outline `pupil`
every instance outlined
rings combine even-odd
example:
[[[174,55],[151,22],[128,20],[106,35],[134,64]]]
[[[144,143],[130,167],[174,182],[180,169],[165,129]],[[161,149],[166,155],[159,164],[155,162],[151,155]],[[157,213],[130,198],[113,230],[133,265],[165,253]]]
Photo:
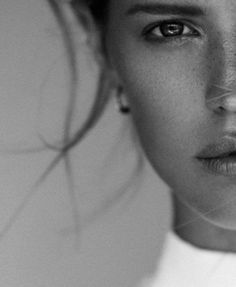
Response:
[[[171,23],[173,24],[165,24],[160,27],[161,28],[161,32],[162,32],[164,36],[168,37],[169,36],[174,36],[181,35],[183,31],[184,28],[183,25],[179,24]]]

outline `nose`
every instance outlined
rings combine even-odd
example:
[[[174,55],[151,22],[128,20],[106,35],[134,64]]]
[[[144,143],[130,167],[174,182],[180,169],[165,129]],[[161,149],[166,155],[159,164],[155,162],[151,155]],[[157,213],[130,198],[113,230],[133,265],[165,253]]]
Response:
[[[228,135],[233,135],[231,136],[236,137],[236,92],[235,94],[227,95],[214,99],[210,104],[211,108],[211,112],[212,112],[222,120],[221,122],[222,126],[221,127],[223,132]]]
[[[206,101],[208,108],[215,112],[216,113],[236,113],[236,89],[227,89],[219,87],[218,86],[215,90],[215,94],[214,97],[211,98]]]
[[[205,98],[207,106],[214,112],[219,113],[236,113],[236,24],[233,38],[230,34],[222,35],[217,40],[211,55],[209,51],[209,67],[211,67],[209,75],[209,80],[208,84],[206,91]]]
[[[215,106],[216,112],[227,113],[225,112],[232,113],[236,113],[236,95],[234,96],[228,96],[230,97],[224,96],[226,97],[222,99],[215,104]]]

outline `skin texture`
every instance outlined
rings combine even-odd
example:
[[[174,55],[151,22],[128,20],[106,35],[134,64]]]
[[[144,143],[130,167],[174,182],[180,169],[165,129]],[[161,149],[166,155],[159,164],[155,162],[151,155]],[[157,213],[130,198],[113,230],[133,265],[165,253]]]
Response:
[[[178,233],[191,242],[204,248],[236,251],[235,237],[236,223],[236,177],[228,177],[211,173],[205,170],[195,157],[207,145],[215,142],[224,136],[234,136],[236,129],[236,120],[235,107],[231,104],[236,92],[235,70],[236,38],[236,2],[228,0],[152,1],[158,3],[193,5],[200,7],[203,11],[203,16],[183,16],[170,14],[154,15],[147,13],[140,13],[127,16],[127,10],[134,4],[148,2],[140,0],[111,0],[109,11],[109,18],[106,34],[106,38],[109,60],[117,76],[117,81],[123,85],[132,111],[132,115],[145,151],[154,168],[172,189],[174,194],[176,226],[182,225],[189,221],[196,220],[178,229]],[[152,37],[145,37],[142,32],[150,24],[155,24],[159,21],[174,19],[181,20],[185,19],[190,27],[198,31],[198,35],[192,35],[182,36],[175,39],[160,40],[160,29],[152,30]],[[232,93],[228,96],[219,98],[222,92],[215,84],[232,89]],[[204,234],[202,239],[200,234]]]

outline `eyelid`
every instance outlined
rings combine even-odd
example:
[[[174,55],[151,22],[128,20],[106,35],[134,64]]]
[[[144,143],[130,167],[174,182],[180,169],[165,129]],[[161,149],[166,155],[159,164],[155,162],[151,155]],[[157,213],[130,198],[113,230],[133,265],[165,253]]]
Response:
[[[196,25],[192,24],[189,20],[179,19],[170,19],[168,20],[161,20],[150,24],[143,29],[142,34],[144,37],[148,37],[151,34],[152,30],[153,30],[159,27],[164,24],[170,24],[174,23],[183,25],[187,27],[192,31],[192,35],[190,34],[189,36],[200,36],[201,34],[199,30],[201,30],[196,28]],[[168,37],[162,36],[156,36],[156,40],[157,39],[159,38],[160,40],[165,39],[170,40],[176,38],[186,37],[189,35],[181,35],[179,36]],[[155,37],[154,35],[153,37]]]

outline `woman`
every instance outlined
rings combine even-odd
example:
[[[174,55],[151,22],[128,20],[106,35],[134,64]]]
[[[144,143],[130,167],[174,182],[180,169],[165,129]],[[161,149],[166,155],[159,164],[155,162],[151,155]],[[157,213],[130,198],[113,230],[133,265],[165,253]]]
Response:
[[[232,266],[236,267],[236,256],[232,255],[232,261],[222,263],[222,269],[215,278],[206,279],[209,271],[224,253],[236,253],[236,163],[234,155],[236,148],[236,76],[235,56],[236,46],[235,30],[236,26],[235,10],[236,6],[235,1],[226,0],[198,1],[131,1],[127,0],[111,1],[90,1],[90,8],[101,33],[104,46],[104,54],[118,90],[126,98],[144,150],[155,171],[172,187],[175,210],[173,227],[178,236],[199,250],[188,250],[193,253],[192,265],[199,272],[189,271],[190,282],[186,272],[181,275],[183,262],[176,259],[180,266],[169,270],[166,266],[171,260],[164,257],[160,269],[164,269],[152,286],[190,286],[234,286],[236,278]],[[224,282],[219,274],[223,270],[228,270],[227,276],[223,276]],[[188,256],[188,251],[178,254]],[[191,260],[191,256],[182,260]],[[183,276],[182,280],[177,278],[179,271],[179,277]]]
[[[236,181],[236,163],[234,155],[236,148],[235,128],[236,120],[235,76],[236,24],[235,12],[236,4],[234,0],[163,1],[157,0],[150,2],[139,0],[97,0],[49,1],[23,0],[19,1],[9,0],[0,4],[1,11],[2,55],[1,84],[3,101],[9,99],[9,95],[27,95],[25,105],[30,105],[33,96],[47,85],[36,79],[48,78],[50,69],[56,70],[56,76],[51,79],[49,91],[58,96],[59,101],[47,102],[47,108],[54,107],[59,102],[64,101],[65,89],[70,84],[70,99],[66,98],[67,106],[66,120],[61,123],[55,123],[65,132],[49,139],[44,134],[51,136],[51,130],[40,128],[37,134],[39,141],[33,141],[25,147],[23,131],[26,125],[32,123],[28,120],[22,121],[24,115],[19,108],[13,123],[9,123],[3,133],[9,137],[9,130],[17,124],[23,128],[4,142],[2,146],[9,146],[10,141],[21,142],[22,148],[17,143],[17,152],[41,151],[47,149],[56,153],[39,179],[35,175],[36,181],[33,191],[37,190],[39,186],[60,162],[64,162],[69,179],[71,175],[70,162],[68,155],[97,121],[104,110],[111,91],[115,91],[120,111],[131,116],[136,127],[143,148],[156,173],[171,187],[174,206],[173,232],[169,233],[155,276],[142,285],[147,286],[234,286],[236,279],[234,270],[236,265]],[[79,24],[84,28],[84,41],[91,49],[90,57],[94,58],[100,67],[97,94],[88,117],[81,119],[84,123],[79,131],[70,124],[75,114],[75,105],[79,80],[76,49],[78,44]],[[26,193],[22,204],[16,205],[15,212],[5,215],[7,219],[2,229],[2,235],[9,234],[16,220],[34,193]],[[51,64],[66,53],[70,69],[60,74]],[[74,219],[78,218],[73,189],[70,185]],[[58,34],[58,30],[63,37],[65,50],[58,51]],[[45,37],[51,44],[53,48],[44,50]],[[65,84],[53,85],[53,81],[61,77]],[[19,101],[18,108],[22,103],[22,99],[15,97],[11,101]],[[70,282],[70,286],[79,286],[80,282]],[[16,286],[13,278],[7,286]],[[48,286],[61,284],[52,280]],[[49,113],[51,123],[54,119],[53,114]],[[27,78],[27,89],[23,86]],[[36,114],[31,114],[33,122]],[[40,120],[44,120],[41,113]],[[14,149],[10,146],[10,153]],[[47,272],[46,268],[40,272]],[[42,282],[37,286],[44,286]],[[31,257],[34,251],[32,247]]]

